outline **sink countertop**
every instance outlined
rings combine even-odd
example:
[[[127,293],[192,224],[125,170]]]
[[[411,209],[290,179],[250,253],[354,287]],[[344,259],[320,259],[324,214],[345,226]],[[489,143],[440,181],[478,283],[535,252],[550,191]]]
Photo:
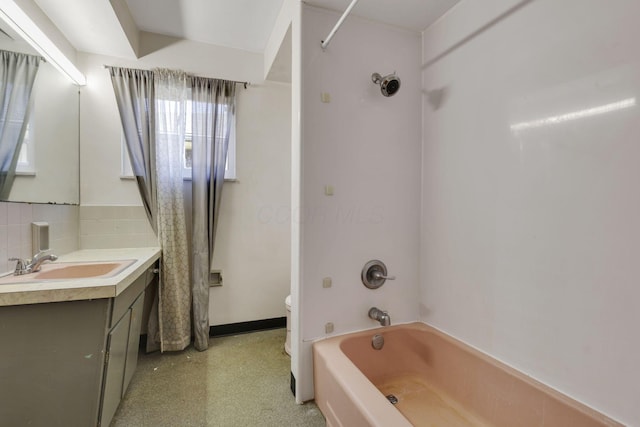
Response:
[[[161,251],[159,247],[148,247],[146,248],[90,249],[81,250],[60,256],[57,262],[99,262],[104,261],[137,260],[131,265],[112,277],[91,278],[60,280],[48,280],[0,285],[0,306],[5,306],[40,303],[106,298],[112,298],[118,296],[160,257]]]

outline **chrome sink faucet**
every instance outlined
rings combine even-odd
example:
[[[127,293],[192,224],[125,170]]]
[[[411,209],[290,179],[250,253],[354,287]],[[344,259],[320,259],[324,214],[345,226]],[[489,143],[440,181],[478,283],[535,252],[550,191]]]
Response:
[[[59,258],[57,256],[52,254],[48,254],[44,251],[40,251],[30,260],[23,259],[19,258],[10,258],[9,261],[17,261],[16,267],[14,271],[14,275],[22,275],[40,271],[42,263],[46,261],[55,261]]]
[[[372,319],[378,321],[381,325],[382,326],[389,326],[391,323],[390,317],[388,313],[375,307],[373,307],[368,311],[368,316]]]

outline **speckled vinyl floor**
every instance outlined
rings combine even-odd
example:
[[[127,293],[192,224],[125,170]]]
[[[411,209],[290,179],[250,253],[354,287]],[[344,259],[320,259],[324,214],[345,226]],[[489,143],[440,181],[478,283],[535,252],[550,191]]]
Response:
[[[198,352],[191,347],[183,352],[140,354],[137,370],[113,420],[111,427],[133,427],[137,426],[162,427],[212,426],[219,427],[238,427],[325,426],[325,421],[317,406],[312,402],[302,405],[296,404],[289,387],[290,375],[290,357],[283,351],[286,329],[277,329],[234,336],[211,338],[208,351]]]

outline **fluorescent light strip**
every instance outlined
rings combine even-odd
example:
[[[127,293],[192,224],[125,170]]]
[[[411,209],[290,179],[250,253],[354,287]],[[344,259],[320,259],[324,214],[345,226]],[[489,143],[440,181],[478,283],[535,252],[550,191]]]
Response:
[[[86,78],[42,30],[31,19],[14,1],[6,0],[0,1],[0,17],[15,31],[22,37],[50,63],[75,83],[81,86],[86,84]]]
[[[617,102],[582,110],[536,120],[514,124],[510,126],[510,129],[515,132],[528,129],[563,123],[569,121],[585,118],[616,111],[629,108],[636,106],[636,98],[629,98]]]

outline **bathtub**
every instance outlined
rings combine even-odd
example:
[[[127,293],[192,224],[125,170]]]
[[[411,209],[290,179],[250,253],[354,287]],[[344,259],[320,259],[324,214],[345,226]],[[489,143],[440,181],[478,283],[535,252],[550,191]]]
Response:
[[[328,427],[382,426],[386,427],[433,426],[449,427],[466,426],[547,426],[569,427],[620,426],[622,425],[468,346],[422,323],[414,323],[370,330],[331,338],[313,343],[315,400],[325,417]],[[382,335],[385,341],[382,350],[372,348],[372,337],[376,334]],[[394,406],[386,395],[392,395],[398,400]]]

